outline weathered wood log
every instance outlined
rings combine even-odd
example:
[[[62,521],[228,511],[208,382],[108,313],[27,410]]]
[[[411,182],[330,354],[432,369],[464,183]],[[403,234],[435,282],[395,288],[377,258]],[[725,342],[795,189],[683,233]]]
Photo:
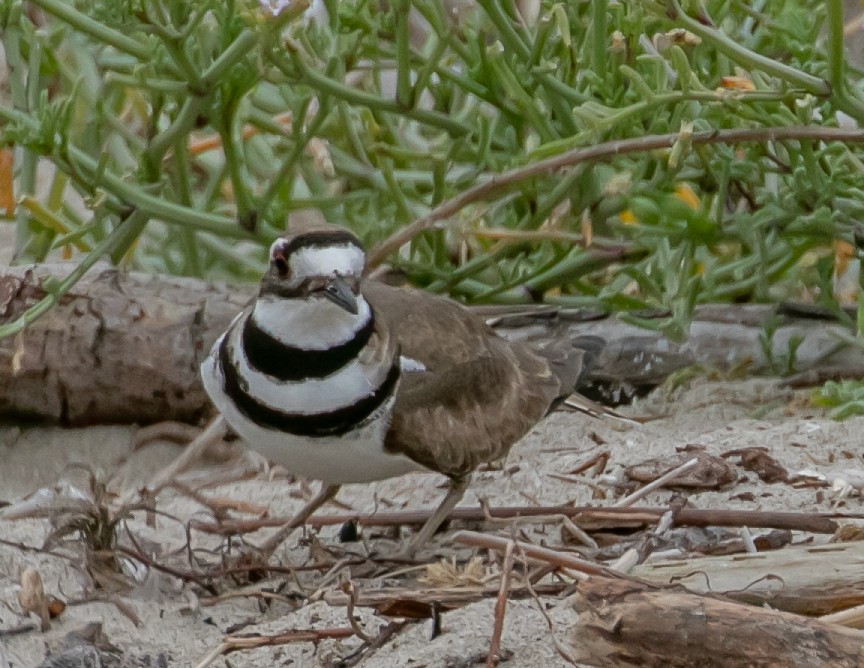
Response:
[[[196,421],[208,410],[208,403],[198,377],[198,368],[210,345],[251,298],[253,286],[239,290],[191,279],[150,276],[142,273],[120,273],[104,265],[90,272],[55,308],[19,334],[0,340],[0,419],[23,419],[56,422],[73,425],[128,422],[149,423],[164,420]],[[54,265],[27,269],[14,267],[0,274],[0,323],[12,320],[47,294],[43,286],[46,277],[64,275],[69,269]]]
[[[630,574],[644,580],[666,584],[678,583],[695,593],[712,593],[721,594],[736,601],[757,605],[767,604],[777,609],[807,615],[824,615],[864,603],[864,582],[861,577],[861,564],[864,559],[864,542],[852,542],[813,546],[793,546],[780,550],[755,553],[691,558],[685,560],[648,563],[635,567]]]
[[[659,332],[637,327],[609,314],[545,307],[527,308],[519,315],[508,315],[499,307],[477,307],[477,311],[492,320],[498,331],[508,337],[521,339],[543,335],[552,328],[566,326],[571,335],[592,335],[602,337],[607,344],[591,375],[592,379],[607,383],[637,386],[652,386],[662,383],[670,374],[687,367],[698,365],[710,370],[745,368],[752,374],[776,374],[785,362],[796,343],[793,368],[799,373],[799,383],[810,375],[816,384],[824,368],[864,371],[864,351],[842,343],[854,333],[850,327],[839,322],[824,310],[807,305],[781,304],[712,304],[698,306],[685,341],[674,341]],[[662,318],[669,314],[658,312],[654,314],[639,314],[644,318]],[[518,307],[505,307],[512,312]]]
[[[119,272],[104,265],[91,271],[52,311],[15,337],[0,340],[0,419],[27,419],[74,424],[106,422],[149,423],[166,419],[196,421],[209,409],[198,378],[198,365],[214,340],[255,293],[255,285],[233,287],[198,280]],[[850,332],[844,325],[805,313],[794,314],[772,305],[718,305],[699,308],[686,341],[674,342],[659,333],[637,328],[614,316],[541,307],[510,308],[479,309],[504,335],[519,338],[594,334],[610,341],[591,374],[601,382],[636,386],[655,385],[677,370],[696,364],[719,370],[750,363],[752,373],[770,371],[772,360],[766,359],[761,339],[769,322],[773,324],[773,349],[782,356],[795,336],[803,339],[797,353],[797,368],[802,371],[827,365],[864,369],[864,350],[838,344],[838,335]],[[71,267],[59,264],[27,268],[15,267],[0,271],[0,323],[10,322],[46,294],[46,278],[66,276]]]
[[[580,614],[580,623],[573,629],[571,642],[578,661],[593,666],[697,667],[704,668],[767,667],[776,668],[823,666],[844,667],[861,666],[864,632],[818,621],[785,612],[743,605],[717,597],[702,596],[675,589],[653,590],[637,583],[607,578],[591,578],[578,584],[575,605]]]

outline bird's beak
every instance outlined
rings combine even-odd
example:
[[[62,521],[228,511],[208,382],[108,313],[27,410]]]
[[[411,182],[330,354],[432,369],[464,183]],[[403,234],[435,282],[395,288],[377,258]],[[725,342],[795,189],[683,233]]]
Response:
[[[350,284],[342,277],[336,275],[327,285],[324,291],[324,296],[335,304],[354,315],[358,315],[358,305],[356,297]]]

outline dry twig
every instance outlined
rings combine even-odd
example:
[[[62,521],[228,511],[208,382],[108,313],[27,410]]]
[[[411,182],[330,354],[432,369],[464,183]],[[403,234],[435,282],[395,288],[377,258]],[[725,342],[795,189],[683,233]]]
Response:
[[[293,643],[310,642],[317,643],[326,639],[343,639],[355,636],[354,629],[337,627],[317,630],[303,630],[291,631],[271,636],[259,636],[245,637],[229,636],[225,638],[221,644],[210,652],[194,668],[205,668],[211,665],[220,657],[235,651],[249,649],[254,649],[262,647],[271,647]]]
[[[354,614],[357,595],[356,587],[353,582],[349,581],[342,584],[341,588],[343,592],[347,594],[348,598],[346,609],[347,618],[350,626],[354,631],[356,636],[360,638],[363,642],[368,644],[372,643],[374,639],[367,635],[358,622]]]
[[[520,541],[515,544],[527,557],[553,564],[561,568],[570,569],[579,573],[617,578],[628,578],[623,574],[572,555]],[[503,538],[470,531],[459,531],[453,537],[452,541],[473,547],[493,550],[499,552],[505,552],[511,539]]]
[[[498,519],[553,515],[560,515],[575,519],[582,529],[588,531],[601,529],[628,528],[655,524],[668,508],[644,507],[546,506],[504,506],[500,507],[457,507],[449,514],[447,520],[482,522],[489,516]],[[825,534],[834,534],[838,527],[836,520],[863,520],[863,513],[825,513],[683,508],[676,517],[675,526],[707,527],[712,526],[786,529]],[[363,526],[399,526],[424,524],[433,510],[363,513],[337,513],[312,516],[305,524],[316,529],[325,526],[340,525],[352,520]],[[201,531],[226,535],[235,535],[283,525],[287,518],[264,518],[251,520],[233,520],[220,523],[192,521],[191,526]]]
[[[652,481],[631,494],[619,500],[613,504],[613,507],[627,507],[632,505],[652,492],[662,487],[697,466],[699,462],[698,458],[693,458]]]
[[[495,668],[500,660],[500,645],[509,592],[513,566],[515,542],[511,540],[505,549],[503,562],[501,568],[501,581],[495,607],[495,615],[492,635],[490,641],[490,648],[486,663],[486,668]],[[530,587],[530,583],[526,586]]]

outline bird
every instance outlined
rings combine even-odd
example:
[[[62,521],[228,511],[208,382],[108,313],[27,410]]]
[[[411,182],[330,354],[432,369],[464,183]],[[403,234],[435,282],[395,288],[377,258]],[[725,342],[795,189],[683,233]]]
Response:
[[[299,477],[323,482],[320,490],[284,527],[260,547],[269,554],[347,483],[366,483],[417,471],[436,472],[450,479],[446,495],[403,553],[411,557],[426,544],[463,496],[477,467],[503,458],[515,442],[573,392],[588,363],[603,345],[595,336],[535,345],[505,339],[457,301],[418,289],[392,286],[364,276],[366,255],[358,236],[344,227],[323,223],[289,232],[274,240],[257,296],[216,341],[200,368],[206,393],[233,431],[254,449]]]

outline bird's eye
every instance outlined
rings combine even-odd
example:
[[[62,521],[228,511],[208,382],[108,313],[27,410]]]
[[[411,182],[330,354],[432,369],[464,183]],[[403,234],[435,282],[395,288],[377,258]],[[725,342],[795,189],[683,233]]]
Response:
[[[277,255],[272,259],[272,264],[279,276],[284,278],[288,275],[289,271],[287,260],[281,255]]]

